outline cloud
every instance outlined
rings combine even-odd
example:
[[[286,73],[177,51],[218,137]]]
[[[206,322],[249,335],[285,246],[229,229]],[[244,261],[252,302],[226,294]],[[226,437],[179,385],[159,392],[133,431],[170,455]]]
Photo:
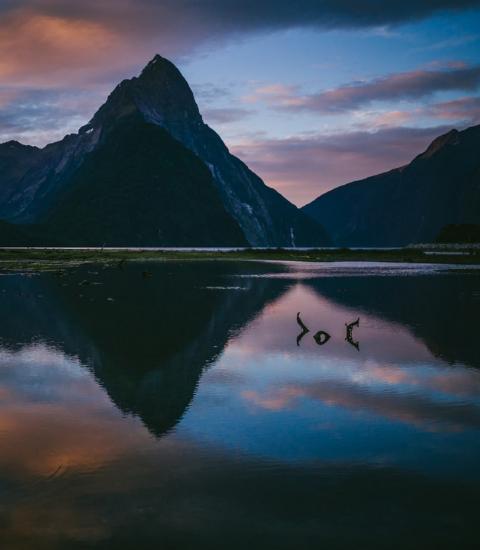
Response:
[[[370,414],[390,420],[406,424],[425,430],[454,431],[468,429],[478,429],[480,425],[480,408],[467,402],[456,407],[430,396],[412,393],[378,391],[354,383],[324,380],[307,385],[299,384],[290,384],[276,389],[264,395],[254,391],[246,391],[242,393],[243,399],[257,407],[273,412],[278,412],[295,406],[297,400],[306,398],[318,401],[328,406],[337,407],[352,410],[357,414],[362,413]]]
[[[65,76],[80,82],[102,78],[107,78],[136,69],[157,51],[167,56],[176,58],[190,54],[201,46],[255,32],[268,32],[301,27],[328,29],[352,29],[390,26],[422,19],[438,13],[455,12],[480,6],[479,0],[410,0],[385,3],[379,10],[378,0],[365,0],[359,10],[357,0],[300,0],[294,3],[283,0],[265,0],[261,2],[229,0],[184,1],[170,0],[84,0],[80,2],[70,2],[66,0],[3,0],[0,9],[0,77],[16,83],[33,83],[48,86],[54,79],[56,87]]]
[[[476,42],[480,40],[480,34],[467,34],[465,35],[455,36],[429,45],[421,48],[418,48],[414,51],[431,51],[445,49],[450,49],[458,47],[466,44],[470,44]]]
[[[427,108],[427,113],[439,119],[448,120],[464,120],[471,124],[480,122],[480,96],[475,96],[473,97],[467,97],[445,102],[437,103]]]
[[[124,40],[119,29],[93,19],[71,18],[28,10],[15,10],[1,17],[0,22],[0,78],[3,84],[18,86],[29,86],[49,88],[64,85],[67,80],[70,86],[76,85],[84,87],[103,81],[108,81],[113,75],[117,75],[127,67],[132,66],[140,53],[136,47],[133,51]]]
[[[358,122],[353,125],[356,129],[364,129],[371,131],[396,127],[415,121],[421,120],[425,122],[452,121],[458,126],[463,127],[471,126],[480,122],[480,96],[467,96],[452,100],[435,103],[430,103],[407,110],[381,111],[359,111],[354,114]]]
[[[324,382],[320,384],[314,384],[305,389],[305,394],[311,398],[319,400],[329,405],[365,412],[429,430],[434,424],[437,429],[478,429],[480,425],[480,410],[477,406],[467,403],[455,407],[430,397],[417,394],[410,394],[377,392],[353,385],[334,382]]]
[[[288,386],[279,389],[272,394],[263,395],[254,390],[246,390],[241,393],[242,398],[258,407],[274,412],[282,411],[289,408],[293,407],[293,403],[296,399],[305,396],[305,391],[301,388]]]
[[[436,126],[428,128],[414,128],[406,127],[382,128],[375,132],[359,131],[331,134],[317,134],[293,137],[284,139],[255,139],[231,146],[232,152],[240,157],[270,185],[277,189],[295,203],[300,205],[341,184],[382,172],[407,163],[426,148],[433,139],[451,129],[451,126]]]
[[[277,83],[266,85],[256,88],[252,94],[248,95],[243,98],[244,102],[249,103],[256,103],[263,100],[269,102],[271,102],[276,105],[285,106],[294,105],[302,102],[302,99],[299,95],[298,90],[298,86],[279,84],[281,83]]]
[[[247,0],[240,3],[236,0],[184,0],[180,3],[176,0],[111,0],[85,0],[75,3],[64,0],[1,0],[0,13],[16,9],[30,9],[64,17],[84,17],[88,15],[102,20],[114,17],[121,19],[125,14],[136,15],[140,18],[149,15],[153,17],[161,15],[173,17],[176,13],[177,18],[184,21],[195,20],[199,24],[203,21],[218,22],[222,21],[229,27],[249,28],[282,27],[297,25],[308,25],[334,27],[362,27],[391,25],[420,19],[443,12],[457,12],[480,6],[478,0],[406,0],[402,3],[394,2],[385,3],[380,10],[378,0],[364,0],[360,10],[356,0],[299,0],[294,4],[285,0],[265,0],[259,1]]]
[[[413,112],[403,111],[387,111],[379,114],[375,116],[373,122],[375,126],[382,127],[388,127],[397,126],[406,122],[410,122],[415,115]]]
[[[39,89],[30,89],[0,88],[0,142],[6,141],[10,139],[18,139],[26,143],[39,144],[45,144],[55,139],[62,139],[65,134],[76,130],[98,109],[99,96],[94,90],[86,90],[74,91],[66,89],[55,89],[51,90]]]
[[[183,1],[171,0],[85,0],[78,2],[63,0],[1,0],[0,8],[0,140],[15,138],[30,143],[43,144],[75,130],[87,120],[106,96],[107,91],[121,79],[136,73],[154,53],[159,52],[177,61],[188,57],[198,50],[254,33],[264,33],[302,27],[321,29],[381,29],[426,18],[444,12],[454,13],[480,6],[479,0],[450,0],[390,2],[378,9],[378,0],[366,0],[359,9],[357,0],[300,0],[294,3],[283,0],[265,0],[261,2],[228,0]],[[347,166],[335,168],[323,152],[322,139],[313,137],[245,144],[246,157],[273,185],[277,182],[291,197],[300,202],[313,198],[315,191],[404,162],[414,153],[415,139],[407,152],[375,160],[373,153],[358,152],[352,144],[351,153],[335,153],[339,161],[357,161],[358,172]],[[338,108],[370,101],[372,93],[388,95],[388,90],[406,87],[398,80],[412,74],[408,84],[425,91],[427,76],[437,75],[444,89],[468,89],[469,77],[472,87],[478,83],[478,75],[472,67],[457,67],[448,69],[403,73],[364,83],[352,83],[346,86]],[[226,99],[232,90],[199,85],[200,101],[206,105],[205,118],[215,124],[229,124],[250,116],[251,111],[229,105],[214,109],[219,97]],[[259,91],[263,98],[273,96],[288,109],[319,109],[319,101],[326,113],[332,106],[320,95],[336,92],[331,91],[306,97],[300,95],[298,89],[277,85]],[[399,115],[384,115],[391,120],[378,121],[379,126],[402,122]],[[285,160],[279,159],[276,153],[284,150],[290,154]],[[309,158],[309,151],[320,154],[318,159]],[[304,193],[297,192],[301,182],[306,184]],[[277,172],[283,164],[284,174]]]
[[[207,83],[197,84],[193,83],[191,86],[196,99],[200,101],[205,104],[216,104],[220,100],[224,100],[231,97],[232,93],[230,89],[226,87],[222,87],[211,83]]]
[[[252,102],[264,99],[275,107],[288,110],[316,112],[322,114],[336,114],[340,112],[351,111],[367,106],[374,102],[382,102],[408,100],[416,100],[431,96],[437,92],[454,91],[475,91],[480,85],[480,65],[451,67],[434,70],[419,70],[393,74],[366,81],[354,82],[329,90],[307,95],[301,95],[296,88],[277,85],[272,85],[256,89],[253,95],[246,99]]]
[[[360,128],[364,127],[367,129],[381,129],[398,126],[420,119],[425,120],[429,119],[437,121],[455,121],[456,125],[463,127],[474,125],[480,123],[480,96],[470,96],[448,101],[429,104],[406,111],[363,112],[356,114],[360,122],[356,125]]]
[[[211,108],[203,111],[203,117],[207,123],[226,124],[243,120],[248,117],[255,113],[251,110],[239,108]]]

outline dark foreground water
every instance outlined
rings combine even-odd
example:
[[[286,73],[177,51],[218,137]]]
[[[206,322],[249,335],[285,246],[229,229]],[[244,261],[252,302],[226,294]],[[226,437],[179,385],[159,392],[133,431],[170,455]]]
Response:
[[[0,549],[152,548],[161,549],[478,548],[480,529],[480,276],[478,271],[416,266],[307,265],[242,262],[168,262],[107,267],[85,267],[62,274],[0,275]],[[311,331],[301,338],[295,315],[298,311]],[[319,346],[312,335],[322,329],[332,337]],[[361,319],[346,341],[345,323]]]

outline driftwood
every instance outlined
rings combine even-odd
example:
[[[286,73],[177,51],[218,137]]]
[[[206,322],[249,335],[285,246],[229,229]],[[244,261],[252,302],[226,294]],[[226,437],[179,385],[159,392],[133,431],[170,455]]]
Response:
[[[309,332],[309,331],[308,327],[304,324],[300,316],[300,312],[298,312],[297,315],[297,322],[303,331]]]
[[[297,346],[299,346],[302,339],[309,331],[308,327],[304,324],[300,316],[300,312],[298,312],[297,315],[297,322],[299,326],[300,326],[302,330],[298,335],[296,340]]]
[[[348,323],[345,324],[346,328],[346,335],[345,340],[359,351],[359,342],[353,339],[353,328],[355,327],[359,327],[359,318],[357,318],[357,320],[353,322],[346,324]]]
[[[347,329],[351,330],[355,327],[359,327],[359,323],[360,319],[358,318],[353,322],[347,324],[346,322]]]
[[[346,335],[345,340],[359,351],[359,342],[353,339],[353,330],[355,327],[359,327],[359,323],[360,319],[358,317],[356,320],[350,323],[345,323],[346,331]],[[300,316],[300,312],[298,312],[296,317],[297,323],[302,330],[298,335],[296,341],[298,346],[305,335],[310,331],[303,321]],[[331,338],[330,334],[324,331],[320,330],[314,334],[313,338],[318,345],[323,345],[327,343]]]

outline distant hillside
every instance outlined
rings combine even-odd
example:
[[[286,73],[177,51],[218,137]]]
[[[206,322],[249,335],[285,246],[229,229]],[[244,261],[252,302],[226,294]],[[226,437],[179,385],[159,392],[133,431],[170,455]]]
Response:
[[[347,184],[328,192],[301,209],[314,220],[320,220],[337,246],[399,246],[414,243],[434,241],[442,228],[449,224],[480,224],[480,125],[461,131],[453,130],[435,139],[425,152],[419,155],[408,165],[391,171]]]

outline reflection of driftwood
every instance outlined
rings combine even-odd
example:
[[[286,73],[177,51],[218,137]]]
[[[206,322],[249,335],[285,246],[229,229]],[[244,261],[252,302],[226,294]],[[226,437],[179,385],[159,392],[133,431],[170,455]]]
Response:
[[[308,327],[305,325],[300,317],[300,312],[298,312],[297,315],[297,322],[300,327],[301,327],[302,331],[302,332],[298,334],[296,341],[297,342],[297,346],[299,346],[302,339],[309,331]]]
[[[346,329],[346,335],[345,340],[359,351],[359,342],[353,339],[353,330],[355,327],[359,327],[359,323],[360,319],[358,317],[356,320],[350,323],[345,323]],[[302,330],[298,335],[296,341],[298,346],[305,335],[309,332],[308,328],[302,320],[300,316],[300,312],[298,312],[296,320],[298,324]],[[313,337],[315,341],[318,345],[324,345],[330,340],[331,336],[326,332],[321,330],[317,332]]]
[[[351,333],[354,327],[359,327],[359,318],[357,318],[357,320],[353,322],[347,324],[347,323],[345,324],[347,328],[347,332],[349,332]]]
[[[309,330],[303,322],[301,318],[300,317],[300,312],[298,312],[297,315],[297,322],[302,329],[304,331],[308,332]]]
[[[323,331],[318,331],[313,337],[315,341],[318,345],[324,345],[330,338],[331,337],[327,332]]]
[[[353,322],[346,324],[348,323],[345,324],[346,328],[346,335],[345,340],[353,346],[359,351],[359,342],[354,340],[353,337],[353,328],[355,327],[359,327],[359,318],[357,318],[357,320]]]
[[[304,330],[298,334],[296,341],[297,342],[297,346],[299,346],[301,341],[305,335],[309,332],[308,328],[307,330]]]
[[[347,341],[354,347],[359,351],[359,343],[358,341],[354,341],[351,339],[346,338]]]

